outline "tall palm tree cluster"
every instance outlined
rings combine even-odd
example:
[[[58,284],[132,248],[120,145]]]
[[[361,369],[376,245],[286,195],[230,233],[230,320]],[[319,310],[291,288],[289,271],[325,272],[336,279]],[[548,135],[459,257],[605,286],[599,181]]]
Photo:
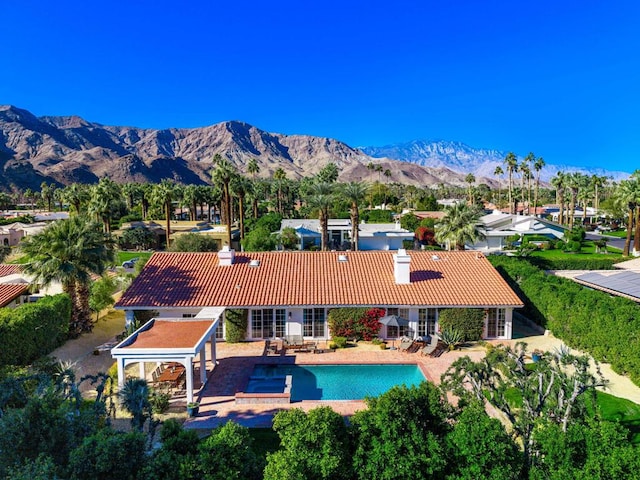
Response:
[[[556,202],[559,207],[559,223],[569,226],[572,229],[575,224],[575,212],[577,207],[581,207],[583,216],[582,224],[586,217],[587,207],[591,206],[597,210],[600,206],[600,196],[603,188],[607,182],[608,178],[595,175],[590,176],[577,172],[568,173],[560,171],[551,179],[551,183],[555,189],[556,195]]]
[[[527,214],[531,214],[531,206],[537,207],[540,181],[540,175],[543,168],[546,164],[542,157],[536,157],[532,151],[519,163],[517,157],[513,152],[509,152],[503,161],[508,179],[508,198],[509,212],[513,214],[519,211]],[[506,172],[498,165],[494,171],[494,175],[499,178]],[[534,194],[533,205],[531,200],[532,188],[532,180],[534,183]],[[501,204],[501,183],[499,189],[498,204]],[[520,175],[520,187],[516,184],[518,172]]]

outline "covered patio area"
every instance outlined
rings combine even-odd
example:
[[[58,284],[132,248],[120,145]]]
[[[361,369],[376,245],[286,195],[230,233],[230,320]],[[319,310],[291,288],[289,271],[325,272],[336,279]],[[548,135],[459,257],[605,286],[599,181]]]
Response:
[[[121,389],[125,382],[125,366],[135,363],[139,364],[139,378],[146,378],[145,363],[172,364],[175,373],[177,363],[184,367],[186,398],[187,403],[193,402],[194,390],[194,361],[199,363],[200,384],[204,386],[207,382],[208,373],[206,368],[207,360],[206,343],[210,342],[210,349],[209,358],[212,372],[215,367],[217,359],[215,331],[225,309],[207,309],[206,317],[202,314],[195,318],[153,319],[146,323],[110,351],[112,356],[117,361],[118,373],[118,384]],[[179,367],[178,372],[183,373]]]

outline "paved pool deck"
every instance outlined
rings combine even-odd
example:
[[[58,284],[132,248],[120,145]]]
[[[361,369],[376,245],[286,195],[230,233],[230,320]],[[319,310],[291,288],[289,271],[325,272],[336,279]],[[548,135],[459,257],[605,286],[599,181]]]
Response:
[[[264,342],[249,342],[239,344],[226,344],[222,343],[217,345],[218,363],[213,372],[209,375],[207,384],[197,393],[200,406],[198,417],[188,419],[185,423],[186,428],[210,429],[231,420],[248,427],[271,427],[274,414],[283,409],[300,408],[306,411],[324,405],[330,406],[334,410],[344,416],[351,416],[357,411],[366,408],[364,401],[328,401],[314,400],[295,402],[288,404],[265,404],[235,405],[235,393],[244,388],[255,365],[267,363],[280,364],[315,364],[415,364],[420,367],[427,380],[439,384],[440,377],[457,358],[468,356],[475,360],[481,359],[485,353],[484,348],[480,347],[448,352],[437,358],[423,356],[418,353],[409,353],[389,349],[381,350],[379,346],[362,341],[357,346],[319,354],[310,352],[294,353],[267,354]],[[326,347],[322,341],[319,348]]]

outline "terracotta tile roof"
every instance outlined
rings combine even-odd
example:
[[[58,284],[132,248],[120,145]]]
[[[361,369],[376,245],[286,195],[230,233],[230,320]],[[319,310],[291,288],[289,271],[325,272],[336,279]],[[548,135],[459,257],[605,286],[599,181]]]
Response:
[[[121,348],[148,348],[152,349],[167,348],[190,348],[195,347],[198,342],[211,326],[213,322],[211,320],[203,321],[174,321],[160,320],[156,319],[151,328],[138,334],[136,339],[133,343]]]
[[[393,252],[387,251],[346,252],[348,262],[338,262],[338,252],[266,252],[236,253],[234,266],[219,266],[217,253],[155,253],[150,259],[116,306],[121,308],[140,307],[193,307],[216,306],[231,307],[325,305],[337,306],[374,305],[492,306],[523,306],[522,302],[483,255],[476,252],[409,252],[411,259],[411,283],[402,285],[395,284]],[[250,266],[250,260],[259,260],[260,266]]]
[[[4,307],[6,306],[19,296],[27,293],[30,285],[23,283],[18,284],[0,284],[0,307]]]
[[[21,273],[22,269],[20,265],[14,264],[0,264],[0,278],[11,275]]]

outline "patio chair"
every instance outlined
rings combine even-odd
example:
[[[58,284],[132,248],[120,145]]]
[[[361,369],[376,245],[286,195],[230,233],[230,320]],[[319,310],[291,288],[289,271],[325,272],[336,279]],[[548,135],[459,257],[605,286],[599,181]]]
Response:
[[[400,344],[398,348],[401,351],[406,352],[410,349],[413,344],[413,339],[409,338],[410,337],[403,336],[401,339]]]
[[[434,333],[431,337],[430,341],[426,346],[422,348],[421,353],[421,355],[431,355],[436,349],[438,345],[439,339],[440,338],[436,335]]]
[[[283,346],[284,350],[301,348],[304,344],[303,335],[288,335],[283,338]]]

